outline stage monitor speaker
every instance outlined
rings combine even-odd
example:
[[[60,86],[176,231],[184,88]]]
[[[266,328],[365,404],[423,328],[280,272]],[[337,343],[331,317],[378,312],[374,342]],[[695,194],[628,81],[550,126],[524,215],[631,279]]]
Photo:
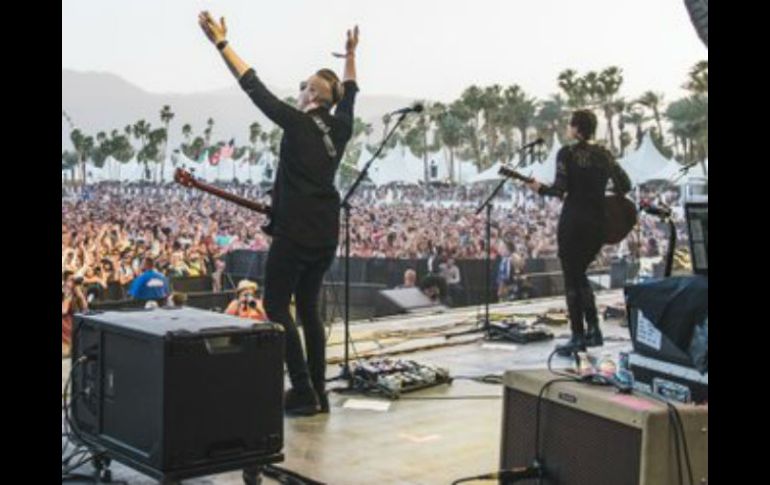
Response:
[[[106,451],[109,456],[155,478],[202,476],[281,460],[283,442],[283,330],[278,324],[255,324],[249,320],[190,308],[162,309],[98,313],[76,316],[73,334],[72,419],[76,431],[83,442]],[[88,358],[84,363],[74,364],[82,355]]]
[[[379,293],[400,313],[439,309],[443,306],[435,303],[417,288],[397,288],[399,289],[383,290]]]
[[[549,387],[541,404],[540,429],[540,450],[546,477],[542,485],[674,485],[679,483],[673,428],[670,423],[667,406],[659,401],[637,395],[618,394],[613,388],[592,386],[581,383],[558,382]],[[558,376],[544,370],[508,371],[505,378],[501,456],[501,469],[532,465],[534,459],[536,406],[542,385]],[[676,404],[682,420],[695,484],[708,483],[708,407]],[[685,457],[681,451],[684,483],[688,483]],[[517,483],[536,485],[538,480],[526,480]]]

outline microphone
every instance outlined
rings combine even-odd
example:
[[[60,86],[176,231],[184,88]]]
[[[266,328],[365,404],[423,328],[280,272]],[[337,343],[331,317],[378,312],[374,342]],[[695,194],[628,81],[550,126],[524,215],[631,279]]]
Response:
[[[418,114],[424,110],[424,106],[420,103],[416,103],[412,105],[412,106],[400,109],[389,113],[390,116],[400,114],[405,114],[413,112]]]
[[[545,140],[543,138],[539,138],[534,141],[524,145],[519,149],[521,150],[525,150],[541,144],[545,143]]]
[[[655,206],[649,201],[644,200],[640,202],[639,209],[640,210],[648,214],[660,217],[667,218],[671,216],[671,209],[665,206],[661,207]]]

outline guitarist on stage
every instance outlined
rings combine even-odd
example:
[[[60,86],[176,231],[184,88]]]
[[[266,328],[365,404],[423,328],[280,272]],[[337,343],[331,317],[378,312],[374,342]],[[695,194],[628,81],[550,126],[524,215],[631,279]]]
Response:
[[[577,143],[562,148],[557,155],[556,177],[553,185],[549,186],[533,181],[527,185],[541,195],[565,197],[558,225],[558,254],[561,261],[565,284],[566,299],[572,335],[568,344],[557,346],[557,354],[567,356],[577,351],[585,351],[587,347],[604,345],[593,292],[586,274],[587,268],[598,254],[605,240],[605,224],[604,201],[608,179],[612,180],[612,192],[623,195],[631,190],[631,180],[607,149],[591,143],[598,123],[596,117],[591,111],[581,110],[573,112],[566,136]],[[584,318],[587,325],[587,333],[584,327]]]
[[[287,414],[310,415],[328,411],[328,402],[325,392],[325,331],[318,313],[318,300],[323,278],[334,258],[338,242],[340,197],[334,185],[334,179],[347,143],[352,138],[354,101],[358,88],[356,82],[355,53],[358,42],[358,28],[347,32],[346,54],[336,56],[346,58],[342,83],[332,70],[321,69],[302,82],[296,108],[286,104],[270,93],[258,76],[236,53],[226,39],[226,25],[223,17],[218,23],[207,11],[199,15],[199,24],[210,41],[214,44],[242,88],[265,115],[283,129],[278,167],[272,193],[270,233],[273,237],[265,266],[264,307],[269,320],[280,324],[285,328],[286,359],[291,385],[286,394],[284,405]],[[307,357],[306,362],[297,327],[289,311],[292,294],[296,300],[296,310],[303,327]]]

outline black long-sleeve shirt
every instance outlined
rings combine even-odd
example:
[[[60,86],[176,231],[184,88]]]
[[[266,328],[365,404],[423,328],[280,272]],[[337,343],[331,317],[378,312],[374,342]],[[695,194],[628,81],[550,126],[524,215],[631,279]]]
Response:
[[[538,192],[542,195],[555,196],[565,198],[559,222],[559,250],[561,255],[567,244],[578,247],[582,244],[574,239],[595,240],[599,241],[603,239],[604,226],[605,194],[609,180],[612,180],[612,193],[625,194],[631,190],[631,180],[609,151],[600,146],[581,142],[574,145],[564,147],[558,152],[555,181],[551,186],[543,185]]]
[[[279,162],[272,194],[272,232],[277,237],[286,237],[304,246],[311,247],[330,247],[338,244],[340,196],[334,185],[334,179],[347,143],[351,139],[353,130],[353,107],[358,88],[355,81],[345,81],[344,94],[333,115],[326,108],[318,108],[305,113],[283,102],[273,95],[259,79],[253,69],[249,69],[240,79],[240,85],[260,110],[272,121],[284,130],[280,146]],[[328,127],[337,155],[332,160],[327,151],[321,130],[311,118],[315,115],[319,116]]]
[[[604,198],[608,180],[612,180],[611,190],[617,194],[627,194],[631,189],[631,182],[628,176],[621,166],[617,163],[611,153],[601,146],[584,143],[562,147],[557,155],[555,182],[551,185],[542,185],[539,192],[542,195],[556,196],[562,198],[567,194],[565,205],[597,206],[597,210],[603,209],[600,206]]]

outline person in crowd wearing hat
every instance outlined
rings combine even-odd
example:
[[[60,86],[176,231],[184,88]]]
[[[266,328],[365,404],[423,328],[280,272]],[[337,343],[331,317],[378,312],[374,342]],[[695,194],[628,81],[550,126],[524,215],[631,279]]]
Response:
[[[226,314],[232,315],[244,318],[248,318],[259,321],[266,321],[267,318],[263,308],[262,301],[257,297],[258,287],[257,283],[249,280],[244,279],[239,282],[237,289],[237,298],[231,301],[225,311]]]

